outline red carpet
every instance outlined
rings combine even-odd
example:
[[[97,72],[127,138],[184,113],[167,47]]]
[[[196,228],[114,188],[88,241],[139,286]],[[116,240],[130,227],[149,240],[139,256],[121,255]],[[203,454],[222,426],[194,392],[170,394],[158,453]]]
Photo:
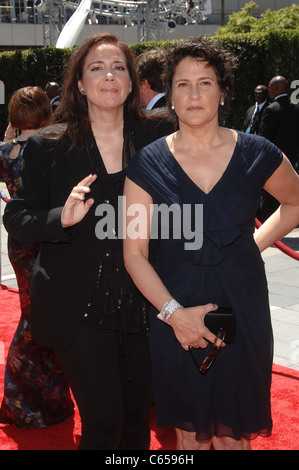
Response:
[[[299,450],[299,438],[298,434],[299,426],[299,372],[279,366],[273,365],[272,403],[274,427],[272,436],[268,438],[258,438],[252,442],[252,449],[257,450]],[[80,418],[76,409],[74,417],[68,419],[61,424],[42,429],[20,429],[13,425],[0,424],[0,450],[76,450],[80,437]],[[3,385],[6,353],[17,325],[20,315],[19,299],[17,290],[0,285],[0,313],[1,317],[0,328],[0,399],[2,402],[3,390]],[[153,407],[152,417],[151,450],[175,450],[175,435],[173,430],[155,428],[154,409]]]

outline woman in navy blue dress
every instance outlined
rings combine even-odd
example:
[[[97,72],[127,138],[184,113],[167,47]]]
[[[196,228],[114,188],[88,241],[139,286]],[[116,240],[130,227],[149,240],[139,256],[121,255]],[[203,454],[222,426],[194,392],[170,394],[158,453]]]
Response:
[[[177,428],[177,449],[250,449],[250,441],[258,436],[270,436],[272,428],[270,396],[273,343],[267,284],[261,252],[296,226],[299,220],[299,179],[289,162],[279,149],[263,138],[234,131],[219,125],[219,110],[224,110],[232,94],[234,58],[219,46],[204,38],[194,38],[182,42],[169,53],[166,77],[168,104],[174,108],[179,124],[178,131],[149,145],[136,154],[129,165],[125,187],[127,210],[127,231],[124,243],[124,252],[126,267],[137,286],[152,304],[150,334],[156,409],[158,426]],[[233,309],[235,316],[235,341],[231,344],[221,343],[204,324],[205,314],[218,306]],[[255,216],[262,187],[282,202],[279,209],[254,236]],[[159,209],[162,216],[158,219],[158,231],[154,232],[148,217],[142,226],[142,218],[130,211],[136,202],[147,210]],[[159,235],[159,246],[153,268],[148,261],[148,241],[150,230]],[[210,352],[210,368],[203,374],[195,364],[201,365]],[[172,217],[168,217],[165,208],[171,209]],[[180,224],[176,223],[179,213],[181,217]]]

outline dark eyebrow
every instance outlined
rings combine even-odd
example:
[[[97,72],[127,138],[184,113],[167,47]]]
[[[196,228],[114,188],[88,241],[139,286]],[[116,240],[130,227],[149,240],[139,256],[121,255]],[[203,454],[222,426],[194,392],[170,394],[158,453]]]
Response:
[[[213,77],[209,76],[205,76],[201,77],[198,77],[199,80],[202,80],[209,79],[213,81],[215,81],[215,79]],[[187,81],[190,79],[184,78],[179,78],[175,81],[177,82],[178,81]]]
[[[104,60],[98,59],[99,60],[95,60],[91,62],[87,65],[88,67],[96,64],[103,64],[104,62]],[[125,64],[125,61],[121,60],[116,60],[112,63],[117,64]]]

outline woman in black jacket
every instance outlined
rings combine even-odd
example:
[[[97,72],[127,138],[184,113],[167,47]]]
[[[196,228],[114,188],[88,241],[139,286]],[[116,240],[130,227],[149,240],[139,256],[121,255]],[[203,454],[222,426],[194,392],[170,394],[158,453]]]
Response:
[[[16,276],[20,301],[21,315],[7,353],[4,377],[4,390],[0,413],[0,422],[12,424],[22,428],[41,428],[62,422],[74,413],[74,406],[70,393],[69,387],[55,353],[51,348],[41,346],[30,334],[30,285],[32,272],[40,249],[39,244],[24,244],[9,235],[7,244],[9,260]],[[0,144],[0,175],[3,175],[10,197],[12,197],[17,188],[20,174],[23,166],[23,153],[26,146],[27,139],[45,127],[52,113],[51,106],[48,98],[41,88],[28,86],[16,90],[10,99],[8,106],[9,123],[4,137],[7,141]],[[16,129],[20,134],[16,137]]]
[[[60,107],[54,114],[54,125],[41,135],[29,139],[24,155],[24,167],[17,192],[6,208],[4,222],[9,233],[20,241],[41,243],[41,250],[32,278],[31,324],[33,337],[41,344],[55,349],[68,379],[79,409],[82,422],[82,435],[79,449],[148,449],[150,436],[149,411],[152,402],[150,361],[148,349],[147,318],[148,304],[133,284],[124,267],[122,255],[122,238],[118,236],[119,210],[127,162],[135,151],[157,138],[172,132],[173,125],[168,121],[143,117],[139,101],[138,82],[133,54],[129,48],[110,33],[92,35],[78,48],[71,58],[66,73]]]

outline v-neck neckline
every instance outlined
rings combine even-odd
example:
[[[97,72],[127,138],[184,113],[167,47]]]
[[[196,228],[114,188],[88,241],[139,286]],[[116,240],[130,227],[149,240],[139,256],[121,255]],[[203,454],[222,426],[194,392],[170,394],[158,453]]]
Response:
[[[177,160],[172,152],[169,147],[165,137],[163,140],[164,145],[168,151],[168,152],[175,164],[179,169],[184,176],[205,196],[209,196],[220,184],[230,169],[237,153],[237,149],[239,146],[240,134],[237,130],[237,137],[236,141],[235,146],[230,159],[225,169],[220,177],[213,186],[208,192],[206,192],[190,177]]]
[[[108,172],[100,151],[96,143],[95,137],[94,136],[92,132],[93,144],[93,145],[90,149],[89,147],[86,140],[85,143],[85,148],[93,171],[99,174],[100,173],[104,174],[107,177],[112,177],[118,175],[123,174],[124,170],[124,144],[123,142],[122,157],[122,169],[116,172]]]

